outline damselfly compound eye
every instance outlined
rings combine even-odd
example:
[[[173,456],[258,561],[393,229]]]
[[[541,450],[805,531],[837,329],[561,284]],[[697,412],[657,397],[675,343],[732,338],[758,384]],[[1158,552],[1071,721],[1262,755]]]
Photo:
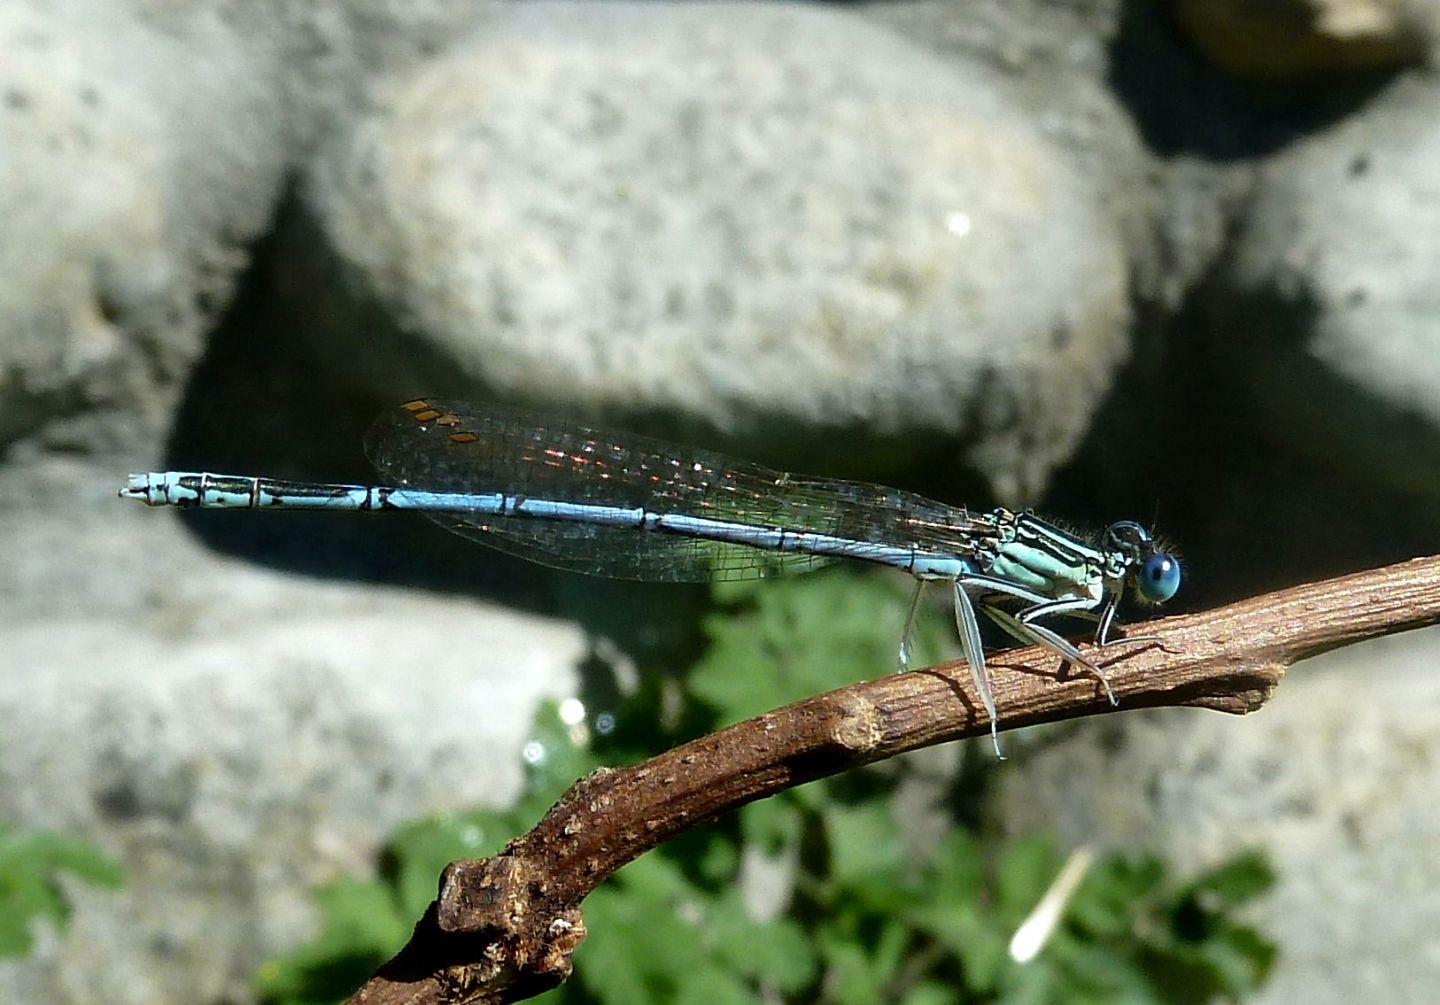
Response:
[[[1177,591],[1181,580],[1181,573],[1179,562],[1170,555],[1157,552],[1151,554],[1143,563],[1137,575],[1137,585],[1139,592],[1144,599],[1154,603],[1162,603],[1172,598]]]

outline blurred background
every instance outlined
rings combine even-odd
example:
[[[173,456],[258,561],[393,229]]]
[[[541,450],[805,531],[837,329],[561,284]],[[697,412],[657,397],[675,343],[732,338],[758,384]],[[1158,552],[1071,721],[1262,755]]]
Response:
[[[790,3],[195,0],[0,0],[0,914],[0,1000],[37,1003],[320,1002],[342,996],[407,935],[448,856],[494,852],[592,764],[629,761],[778,703],[890,669],[907,598],[904,578],[846,570],[721,592],[590,579],[522,564],[404,516],[152,511],[114,498],[128,472],[172,468],[365,482],[361,436],[379,409],[425,394],[498,401],[704,446],[791,470],[889,483],[968,507],[1027,506],[1081,528],[1135,518],[1173,541],[1187,577],[1169,611],[1194,610],[1311,579],[1436,552],[1440,542],[1440,4],[1433,0],[1058,0]],[[1135,710],[1008,735],[1003,766],[982,742],[947,746],[771,800],[629,867],[586,903],[591,936],[560,999],[612,1002],[1120,1001],[1425,1002],[1440,984],[1440,634],[1428,629],[1299,664],[1264,711],[1241,720],[1196,710]],[[1026,961],[1006,941],[1068,861],[1094,863],[1050,944]],[[928,658],[955,655],[948,609],[921,617]]]

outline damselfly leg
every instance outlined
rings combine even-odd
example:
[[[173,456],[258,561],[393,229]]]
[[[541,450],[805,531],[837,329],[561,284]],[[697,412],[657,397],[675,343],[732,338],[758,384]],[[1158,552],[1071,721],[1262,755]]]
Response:
[[[1050,603],[1028,608],[1017,615],[993,605],[983,604],[981,608],[988,617],[1013,637],[1026,644],[1038,644],[1091,671],[1101,683],[1112,706],[1118,704],[1105,670],[1083,655],[1074,644],[1046,626],[1035,623],[1034,619],[1051,615],[1076,614],[1075,606],[1089,602],[1082,600]]]
[[[953,581],[954,614],[963,654],[970,667],[976,688],[989,719],[993,745],[998,759],[1004,759],[998,740],[998,715],[989,682],[984,656],[983,645],[973,602],[962,580],[958,578]]]
[[[912,651],[915,621],[926,582],[925,579],[917,578],[908,608],[900,641],[898,655],[898,672],[904,672],[908,670]]]

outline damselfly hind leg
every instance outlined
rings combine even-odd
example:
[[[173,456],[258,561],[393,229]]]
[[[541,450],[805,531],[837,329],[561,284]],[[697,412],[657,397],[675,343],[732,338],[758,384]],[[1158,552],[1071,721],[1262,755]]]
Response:
[[[899,645],[898,660],[898,672],[904,672],[909,669],[915,620],[926,581],[922,579],[917,579],[908,609]]]
[[[998,718],[985,664],[983,647],[973,602],[958,578],[953,581],[954,614],[963,654],[970,667],[977,692],[989,718],[993,744],[998,759],[1004,759],[998,740]]]

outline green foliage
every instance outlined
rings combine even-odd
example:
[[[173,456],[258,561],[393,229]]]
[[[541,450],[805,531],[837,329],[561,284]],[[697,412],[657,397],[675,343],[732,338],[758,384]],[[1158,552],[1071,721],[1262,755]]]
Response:
[[[571,782],[598,765],[589,752],[570,738],[551,704],[538,715],[532,746],[547,753],[530,765],[526,795],[516,807],[503,811],[479,810],[424,819],[405,826],[386,844],[378,876],[372,879],[343,878],[319,887],[314,895],[322,923],[317,939],[265,963],[256,976],[257,992],[263,1000],[281,1005],[320,1005],[344,999],[405,942],[415,924],[435,896],[438,876],[449,861],[482,857],[499,851],[507,840],[527,830]]]
[[[79,880],[96,886],[117,887],[124,881],[121,865],[94,846],[64,834],[46,831],[20,831],[0,823],[0,957],[25,955],[32,946],[31,922],[37,919],[47,919],[61,928],[68,922],[71,910],[60,880],[61,875],[67,873]]]
[[[1153,1005],[1242,998],[1261,985],[1274,958],[1274,946],[1236,917],[1274,881],[1262,856],[1244,855],[1189,880],[1176,880],[1157,859],[1113,857],[1098,862],[1073,893],[1060,923],[1038,955],[1022,965],[1010,957],[1009,940],[1061,870],[1062,857],[1045,838],[1004,840],[956,823],[932,849],[913,851],[889,798],[906,772],[904,759],[780,794],[669,843],[625,867],[588,897],[583,907],[588,932],[570,981],[537,1001],[613,1005],[817,1002],[828,1005],[1091,1002]],[[527,795],[515,810],[454,815],[410,825],[390,842],[379,878],[335,883],[320,892],[323,931],[316,941],[270,963],[259,976],[262,995],[276,1005],[307,1005],[341,998],[398,947],[433,896],[439,870],[451,859],[489,854],[528,828],[574,780],[602,763],[630,763],[715,727],[890,668],[905,602],[904,587],[888,577],[822,576],[723,587],[723,610],[705,621],[710,647],[682,682],[646,673],[607,734],[589,738],[562,724],[551,706],[537,720]],[[780,907],[758,918],[742,898],[747,872],[761,865],[784,876]],[[922,619],[920,649],[935,652],[940,619]],[[983,783],[958,802],[983,802]]]

